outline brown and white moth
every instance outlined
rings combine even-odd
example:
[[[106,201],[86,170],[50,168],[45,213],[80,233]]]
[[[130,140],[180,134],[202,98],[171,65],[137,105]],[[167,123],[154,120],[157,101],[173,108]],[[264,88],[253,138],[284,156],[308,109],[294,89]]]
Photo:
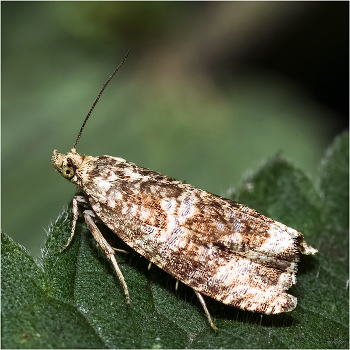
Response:
[[[78,205],[85,207],[84,214],[86,224],[96,240],[111,261],[124,289],[128,304],[129,296],[128,288],[114,255],[114,250],[104,238],[94,222],[99,221],[106,225],[127,244],[154,264],[194,290],[202,305],[212,328],[217,329],[213,322],[205,304],[202,294],[209,296],[225,304],[260,313],[271,314],[291,311],[296,307],[297,298],[285,292],[296,282],[296,272],[299,254],[314,254],[318,251],[306,243],[301,233],[261,214],[241,204],[204,191],[172,178],[136,165],[121,158],[104,155],[99,157],[81,155],[76,152],[76,146],[86,122],[107,85],[126,59],[127,55],[105,84],[85,119],[71,152],[65,155],[54,150],[52,161],[53,167],[65,178],[77,186],[77,194],[73,199],[73,223],[70,237],[63,250],[67,247],[73,237],[78,216]]]

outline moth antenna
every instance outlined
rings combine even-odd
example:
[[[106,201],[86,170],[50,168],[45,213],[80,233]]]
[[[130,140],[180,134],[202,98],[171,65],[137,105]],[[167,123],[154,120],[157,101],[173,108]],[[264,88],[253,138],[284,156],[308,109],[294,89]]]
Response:
[[[115,70],[104,85],[103,86],[95,101],[92,106],[87,115],[81,127],[76,140],[71,151],[73,152],[71,153],[76,153],[76,147],[86,123],[95,107],[105,89],[115,75],[124,63],[126,60],[130,52],[130,49],[122,61]]]

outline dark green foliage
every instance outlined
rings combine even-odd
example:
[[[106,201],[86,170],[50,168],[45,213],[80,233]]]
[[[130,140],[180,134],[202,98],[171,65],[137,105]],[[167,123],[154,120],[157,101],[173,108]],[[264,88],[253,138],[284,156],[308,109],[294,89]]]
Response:
[[[319,186],[315,186],[305,174],[279,155],[271,159],[239,188],[233,191],[232,198],[304,233],[307,242],[320,251],[314,256],[301,257],[298,275],[298,282],[289,292],[298,297],[298,306],[292,313],[271,316],[255,314],[229,307],[206,297],[207,305],[219,330],[216,334],[210,327],[203,311],[192,290],[186,286],[180,284],[178,292],[174,289],[175,279],[154,266],[148,271],[148,262],[130,249],[112,233],[100,225],[103,234],[114,247],[128,250],[130,254],[116,253],[118,262],[129,287],[131,306],[126,305],[123,289],[109,262],[91,236],[81,218],[71,245],[62,253],[58,253],[69,237],[71,226],[71,207],[64,211],[51,226],[41,259],[37,263],[23,248],[12,241],[6,234],[2,234],[2,348],[291,348],[348,348],[348,224],[349,214],[348,133],[337,138],[326,154],[321,164]]]

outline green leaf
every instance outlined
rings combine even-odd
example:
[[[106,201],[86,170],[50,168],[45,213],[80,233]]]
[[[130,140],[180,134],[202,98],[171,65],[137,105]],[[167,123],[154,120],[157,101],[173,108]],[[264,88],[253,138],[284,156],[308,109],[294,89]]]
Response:
[[[1,233],[2,253],[1,257],[2,267],[2,277],[1,281],[2,291],[2,348],[51,348],[104,347],[104,343],[93,328],[75,306],[52,297],[54,287],[50,279],[50,271],[44,271],[23,248],[13,242],[6,234]]]
[[[322,235],[322,242],[325,249],[330,248],[333,250],[333,254],[338,259],[343,260],[346,266],[348,265],[349,229],[349,135],[346,133],[336,138],[332,146],[328,149],[324,158],[321,163],[320,170],[320,192],[322,200],[322,222],[324,235]]]
[[[129,248],[114,234],[103,226],[99,225],[103,234],[113,247],[126,250],[130,253],[116,252],[116,258],[130,290],[131,304],[127,307],[123,289],[111,265],[88,231],[82,217],[79,220],[73,240],[63,252],[59,252],[69,239],[72,222],[71,208],[67,208],[51,226],[40,261],[36,262],[23,248],[13,242],[6,234],[2,235],[2,347],[13,348],[348,348],[348,179],[348,134],[343,134],[336,139],[321,162],[318,187],[299,169],[279,155],[272,158],[238,188],[230,192],[233,198],[255,209],[304,233],[307,242],[320,251],[314,256],[302,256],[299,264],[298,283],[289,290],[298,298],[298,307],[288,314],[270,315],[255,314],[224,305],[210,298],[206,298],[207,306],[219,330],[216,334],[210,327],[199,302],[191,289],[181,283],[175,291],[175,280],[170,276],[155,266],[148,270],[148,261]]]

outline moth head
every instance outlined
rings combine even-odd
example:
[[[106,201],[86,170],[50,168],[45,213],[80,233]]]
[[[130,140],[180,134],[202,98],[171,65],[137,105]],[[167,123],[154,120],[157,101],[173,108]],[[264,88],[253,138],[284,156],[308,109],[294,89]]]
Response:
[[[77,180],[76,174],[83,161],[84,157],[76,153],[71,152],[66,155],[60,153],[56,150],[54,150],[52,158],[52,164],[55,169],[66,179],[76,184]]]

